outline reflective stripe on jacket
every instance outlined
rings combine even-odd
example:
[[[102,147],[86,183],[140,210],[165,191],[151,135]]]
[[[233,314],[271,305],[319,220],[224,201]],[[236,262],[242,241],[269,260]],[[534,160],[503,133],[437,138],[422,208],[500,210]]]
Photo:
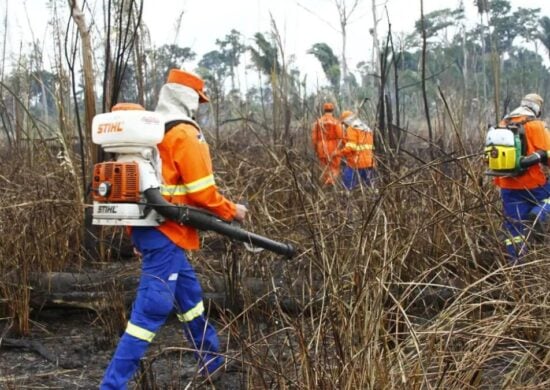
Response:
[[[546,129],[543,121],[536,119],[530,120],[525,116],[518,116],[512,117],[502,121],[499,125],[504,126],[508,123],[520,123],[528,120],[524,125],[526,146],[526,156],[538,150],[550,151],[550,135]],[[495,177],[494,182],[498,187],[508,189],[530,189],[538,187],[544,184],[547,180],[540,164],[537,164],[528,168],[526,172],[517,177]]]
[[[373,145],[373,135],[372,131],[367,131],[355,128],[351,126],[347,128],[345,136],[346,140],[344,147],[339,153],[346,157],[347,165],[352,168],[362,169],[363,168],[372,168],[375,164],[373,153],[374,148]]]
[[[162,195],[170,202],[176,204],[186,204],[207,209],[226,221],[234,218],[236,211],[236,205],[218,192],[214,178],[211,159],[208,146],[201,132],[191,124],[183,123],[174,127],[167,132],[163,140],[158,146],[162,163],[162,172],[164,184],[161,189]],[[158,229],[177,245],[187,250],[200,248],[199,237],[197,229],[182,225],[168,219]]]

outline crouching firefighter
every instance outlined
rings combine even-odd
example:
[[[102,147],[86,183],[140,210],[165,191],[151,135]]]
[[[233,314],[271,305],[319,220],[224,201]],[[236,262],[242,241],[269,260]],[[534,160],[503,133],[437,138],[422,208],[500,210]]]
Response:
[[[517,262],[526,251],[529,238],[535,238],[544,232],[544,227],[550,217],[550,185],[540,164],[548,165],[549,161],[547,155],[550,150],[550,136],[545,128],[544,122],[540,119],[542,111],[543,100],[539,95],[531,93],[525,96],[521,101],[520,106],[504,117],[497,128],[490,128],[487,135],[485,150],[485,154],[488,165],[487,175],[494,176],[494,184],[499,187],[503,206],[504,221],[503,225],[506,235],[504,242],[511,263]]]
[[[201,374],[206,377],[223,368],[224,360],[219,353],[220,346],[216,330],[206,318],[201,287],[194,270],[187,258],[186,251],[199,249],[199,236],[196,228],[181,223],[184,219],[176,220],[167,219],[139,204],[123,204],[119,207],[138,207],[142,214],[147,213],[147,217],[131,223],[131,240],[142,256],[142,269],[139,285],[127,327],[119,342],[101,383],[101,389],[126,389],[128,382],[138,368],[139,362],[157,332],[175,307],[178,319],[183,323],[183,332],[194,350]],[[147,167],[161,166],[160,187],[166,213],[175,212],[176,206],[171,209],[169,205],[189,205],[202,208],[226,221],[243,221],[247,213],[245,206],[231,202],[218,192],[213,173],[209,149],[199,126],[194,119],[199,103],[209,102],[203,91],[204,81],[193,74],[173,68],[169,73],[167,83],[161,88],[158,104],[155,111],[139,118],[142,127],[162,121],[161,135],[139,142],[135,140],[122,146],[113,140],[110,147],[104,147],[109,141],[103,142],[104,150],[132,154],[131,161],[147,158],[151,163]],[[107,137],[122,137],[124,128],[112,124],[103,128],[100,124],[94,127],[94,132]],[[97,214],[94,205],[94,217],[101,223],[104,212],[114,211],[114,207],[98,206]],[[97,191],[102,195],[109,196],[109,185],[99,184]],[[143,166],[138,166],[140,186],[149,186],[144,180]],[[156,145],[152,148],[144,148],[143,144]],[[144,220],[157,220],[150,224]],[[101,175],[94,173],[94,180]],[[140,134],[143,139],[148,135]],[[118,171],[115,164],[113,171]]]

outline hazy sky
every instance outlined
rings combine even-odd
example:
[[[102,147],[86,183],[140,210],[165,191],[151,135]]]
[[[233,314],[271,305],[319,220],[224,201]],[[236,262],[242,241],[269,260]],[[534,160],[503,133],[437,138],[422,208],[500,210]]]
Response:
[[[326,83],[325,78],[319,63],[312,55],[307,54],[308,49],[316,42],[326,42],[339,56],[342,45],[338,15],[334,0],[185,0],[181,1],[165,0],[145,0],[145,21],[150,26],[152,39],[156,42],[177,42],[183,46],[188,46],[201,55],[216,48],[215,40],[224,36],[233,28],[241,32],[250,42],[254,32],[270,32],[271,14],[283,39],[287,56],[293,53],[296,57],[295,64],[302,70],[307,70],[310,83]],[[360,6],[354,11],[348,27],[347,50],[347,65],[353,70],[359,61],[369,60],[372,55],[372,40],[369,30],[373,25],[372,0],[359,0]],[[413,31],[415,21],[420,18],[420,0],[377,0],[377,11],[381,39],[388,28],[388,13],[394,33]],[[520,6],[526,8],[541,8],[541,15],[550,15],[550,0],[511,0],[513,10]],[[424,12],[428,13],[441,8],[457,8],[461,0],[424,0]],[[478,20],[477,10],[473,0],[465,0],[466,12],[469,24],[474,25]],[[182,28],[176,37],[175,24],[170,22],[183,11]],[[347,4],[351,4],[353,0],[347,0]],[[157,23],[162,19],[166,23]]]
[[[233,29],[239,30],[250,44],[253,33],[270,31],[270,13],[275,21],[283,40],[287,56],[295,54],[297,67],[308,73],[311,83],[317,78],[324,84],[324,77],[318,61],[306,52],[314,43],[325,42],[331,46],[336,54],[340,53],[342,42],[337,11],[333,0],[145,0],[144,11],[144,20],[150,31],[154,44],[175,43],[182,47],[189,46],[197,53],[197,60],[206,52],[216,49],[215,40],[223,37]],[[28,41],[30,28],[36,37],[46,40],[51,36],[47,22],[50,16],[45,6],[48,0],[0,0],[0,18],[2,25],[8,9],[8,27],[7,52],[18,53],[22,40]],[[372,40],[369,30],[373,25],[372,0],[360,0],[360,5],[351,18],[348,28],[347,53],[349,68],[354,68],[359,61],[369,60],[372,52]],[[416,20],[420,17],[420,0],[377,0],[377,11],[379,18],[380,37],[387,29],[386,7],[395,33],[412,31]],[[513,7],[542,8],[541,15],[550,16],[550,0],[511,0]],[[460,4],[460,0],[424,0],[425,13],[446,7],[455,8]],[[478,20],[473,0],[465,0],[468,23],[473,26]],[[181,29],[177,32],[175,27],[178,15],[182,15]],[[100,8],[102,0],[87,0]],[[0,26],[0,32],[4,33],[4,28]]]

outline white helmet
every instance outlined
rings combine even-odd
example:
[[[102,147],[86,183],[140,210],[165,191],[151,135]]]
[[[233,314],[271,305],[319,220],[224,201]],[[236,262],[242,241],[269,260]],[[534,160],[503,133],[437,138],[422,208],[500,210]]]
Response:
[[[542,112],[542,107],[544,102],[542,97],[540,95],[533,93],[529,93],[531,94],[528,94],[523,98],[521,102],[521,106],[526,107],[533,111],[535,113],[536,117],[540,117]]]

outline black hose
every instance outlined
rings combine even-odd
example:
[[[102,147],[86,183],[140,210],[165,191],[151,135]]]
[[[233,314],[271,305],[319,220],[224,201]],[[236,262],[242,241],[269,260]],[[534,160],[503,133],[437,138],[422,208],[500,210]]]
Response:
[[[268,238],[245,230],[233,225],[206,211],[186,205],[177,206],[167,201],[161,194],[158,188],[153,188],[145,191],[144,194],[149,206],[151,207],[164,217],[186,225],[194,227],[201,230],[208,230],[213,231],[233,239],[266,249],[275,253],[283,255],[289,258],[293,257],[295,253],[295,249],[291,244],[275,241]]]
[[[519,164],[521,168],[527,168],[533,165],[535,165],[539,163],[546,163],[547,161],[547,152],[545,151],[539,150],[527,156],[521,158]]]

